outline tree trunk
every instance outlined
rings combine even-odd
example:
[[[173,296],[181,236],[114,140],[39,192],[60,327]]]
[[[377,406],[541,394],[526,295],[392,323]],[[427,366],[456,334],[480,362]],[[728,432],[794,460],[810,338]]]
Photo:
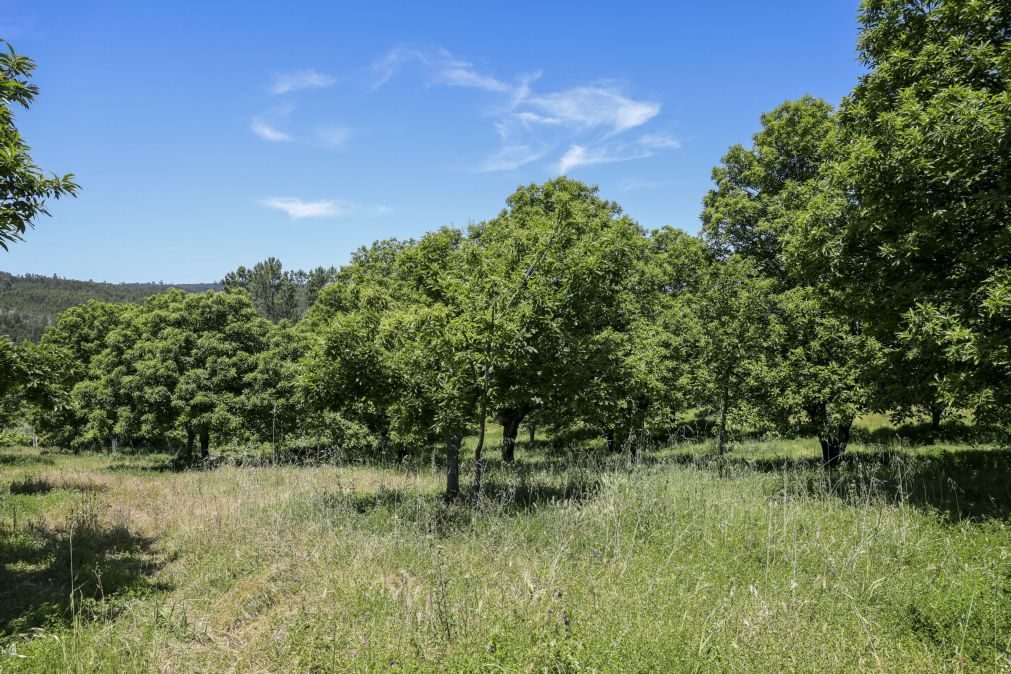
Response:
[[[849,440],[852,422],[847,422],[829,428],[829,432],[823,433],[819,440],[822,449],[823,465],[830,468],[834,468],[840,464]]]
[[[406,461],[407,453],[406,447],[402,445],[397,445],[397,463],[402,464]]]
[[[478,440],[475,447],[474,481],[475,497],[479,496],[481,491],[481,484],[483,473],[483,450],[486,432],[486,419],[482,413],[482,418],[480,423]]]
[[[194,432],[191,428],[186,428],[187,438],[185,445],[179,449],[178,459],[179,463],[186,465],[192,462],[193,451],[195,436]]]
[[[721,458],[724,457],[726,444],[726,432],[729,401],[729,385],[725,382],[722,390],[720,412],[720,423],[718,431],[718,453]]]
[[[463,436],[463,432],[456,432],[447,439],[447,456],[446,479],[447,477],[445,499],[447,501],[454,501],[459,495],[460,489],[459,484],[460,448]]]
[[[607,445],[607,449],[609,453],[613,453],[615,450],[615,432],[613,428],[609,428],[605,430],[604,435]]]
[[[529,436],[529,440],[528,449],[533,449],[535,445],[536,439],[536,423],[530,423],[528,428]]]
[[[939,405],[932,405],[930,409],[931,415],[931,431],[936,434],[940,429],[941,420],[945,409]]]
[[[515,449],[516,441],[520,425],[523,419],[526,415],[526,411],[521,408],[511,408],[503,411],[500,415],[499,419],[503,426],[503,437],[502,452],[501,456],[504,463],[511,464],[515,463]]]
[[[203,427],[200,431],[199,436],[201,453],[201,457],[206,460],[209,456],[209,429]]]

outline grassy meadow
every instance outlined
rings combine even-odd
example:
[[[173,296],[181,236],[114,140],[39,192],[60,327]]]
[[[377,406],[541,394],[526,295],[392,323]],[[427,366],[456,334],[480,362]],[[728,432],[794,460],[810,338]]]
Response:
[[[167,455],[81,454],[26,448],[0,450],[0,671],[177,671],[200,672],[377,671],[1011,671],[1011,453],[988,445],[912,443],[895,439],[881,445],[884,422],[867,419],[846,463],[831,475],[817,467],[818,444],[811,439],[739,441],[721,466],[707,443],[681,443],[644,451],[637,465],[587,446],[520,445],[516,468],[490,463],[483,492],[448,506],[439,499],[444,479],[430,456],[406,467],[374,464],[294,466],[235,465],[176,472]]]

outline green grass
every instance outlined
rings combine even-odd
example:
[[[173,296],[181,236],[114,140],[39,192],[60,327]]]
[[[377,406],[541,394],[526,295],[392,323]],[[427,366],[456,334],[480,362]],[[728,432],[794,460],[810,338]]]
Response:
[[[811,439],[737,442],[722,466],[707,443],[651,448],[631,467],[628,456],[564,448],[520,449],[518,468],[495,462],[500,435],[491,434],[484,491],[452,506],[441,502],[442,477],[429,466],[223,467],[183,472],[164,470],[168,457],[46,454],[24,448],[0,453],[0,671],[797,671],[1010,671],[1011,658],[1011,454],[996,447],[940,444],[930,446],[854,445],[851,460],[831,475],[816,467],[818,447]]]

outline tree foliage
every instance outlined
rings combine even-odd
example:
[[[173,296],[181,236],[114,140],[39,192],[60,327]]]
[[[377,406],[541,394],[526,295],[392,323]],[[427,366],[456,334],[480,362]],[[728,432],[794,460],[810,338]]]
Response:
[[[16,53],[9,44],[3,43],[7,48],[6,52],[0,52],[0,246],[7,250],[10,244],[20,240],[27,229],[33,226],[40,215],[48,215],[47,200],[76,194],[78,187],[71,174],[47,176],[33,161],[29,153],[29,148],[15,125],[15,107],[27,109],[38,94],[38,87],[29,80],[36,66],[32,60]]]

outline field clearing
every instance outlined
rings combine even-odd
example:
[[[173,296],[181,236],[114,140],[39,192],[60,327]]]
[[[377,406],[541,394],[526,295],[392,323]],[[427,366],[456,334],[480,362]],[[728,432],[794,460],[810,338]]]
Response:
[[[625,457],[569,452],[521,451],[519,468],[489,465],[485,491],[454,506],[441,503],[442,476],[430,466],[223,467],[174,473],[163,455],[67,454],[28,449],[0,450],[0,627],[3,637],[2,671],[661,671],[774,670],[1011,671],[1011,454],[991,447],[853,448],[853,459],[831,476],[813,466],[815,443],[805,440],[741,443],[721,473],[702,444],[647,452],[633,469]]]

